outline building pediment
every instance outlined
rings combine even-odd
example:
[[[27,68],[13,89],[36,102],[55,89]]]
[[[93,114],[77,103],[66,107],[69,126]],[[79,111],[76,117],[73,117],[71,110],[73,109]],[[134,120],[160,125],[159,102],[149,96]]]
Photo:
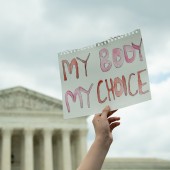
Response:
[[[9,88],[11,89],[0,90],[0,111],[32,111],[49,112],[62,111],[62,101],[45,95],[29,89],[22,87],[18,86],[20,87]]]

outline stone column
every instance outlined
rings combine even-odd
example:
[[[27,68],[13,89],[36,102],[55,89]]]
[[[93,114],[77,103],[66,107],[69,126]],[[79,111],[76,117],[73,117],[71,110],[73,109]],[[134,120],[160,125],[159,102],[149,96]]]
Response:
[[[56,151],[55,151],[57,155],[57,161],[56,159],[57,163],[56,161],[57,167],[56,169],[59,170],[61,169],[62,170],[63,168],[62,164],[63,166],[63,160],[62,162],[63,158],[63,154],[62,156],[63,152],[62,145],[62,136],[61,131],[57,133],[56,136],[56,142],[57,146],[56,147]]]
[[[44,131],[44,170],[53,170],[53,155],[52,148],[53,150],[52,145],[52,131],[48,129],[44,129],[43,133]]]
[[[21,168],[19,169],[24,170],[24,153],[25,155],[24,147],[24,142],[25,144],[24,140],[25,136],[24,134],[25,134],[23,129],[22,133],[21,142]]]
[[[62,140],[63,156],[63,170],[72,170],[71,155],[71,149],[70,144],[71,146],[70,139],[70,130],[65,130],[65,128],[62,132]]]
[[[78,167],[81,161],[84,157],[87,152],[87,134],[88,130],[86,129],[80,129],[82,130],[78,130],[77,134],[78,138],[78,143],[76,147],[77,153],[77,157],[76,166]]]
[[[80,152],[80,157],[79,164],[80,162],[84,157],[87,151],[87,131],[88,133],[87,129],[83,129],[79,131],[79,144],[80,144],[78,149]]]
[[[24,152],[25,150],[24,155],[24,170],[33,170],[34,168],[34,161],[33,146],[33,130],[31,129],[25,129],[24,133],[25,137],[24,142]]]
[[[3,129],[2,132],[2,152],[1,159],[2,157],[1,162],[1,170],[11,170],[11,132],[13,132],[9,129]]]
[[[2,141],[1,128],[0,131],[0,170],[1,170],[1,162],[2,160],[1,161],[2,157],[1,153],[2,147]]]
[[[40,170],[44,170],[44,147],[43,134],[40,135],[40,141],[39,139],[40,144],[39,142],[40,146],[39,145],[40,148]]]

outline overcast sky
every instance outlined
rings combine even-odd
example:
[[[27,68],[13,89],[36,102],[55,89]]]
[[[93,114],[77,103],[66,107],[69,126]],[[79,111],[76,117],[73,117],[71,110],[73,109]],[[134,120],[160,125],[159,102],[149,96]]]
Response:
[[[107,156],[122,157],[150,157],[170,159],[170,113],[168,107],[170,100],[170,33],[170,1],[166,0],[146,0],[138,1],[132,0],[124,1],[120,0],[114,1],[107,0],[103,1],[99,0],[73,1],[59,0],[0,0],[0,89],[8,88],[20,85],[39,92],[61,99],[61,89],[57,53],[63,51],[86,46],[99,42],[114,36],[130,32],[140,27],[142,33],[146,57],[151,84],[152,100],[119,110],[117,115],[121,115],[121,126],[114,130],[114,142]],[[89,147],[94,137],[93,128],[91,122],[92,116],[88,120],[89,129],[88,142]]]

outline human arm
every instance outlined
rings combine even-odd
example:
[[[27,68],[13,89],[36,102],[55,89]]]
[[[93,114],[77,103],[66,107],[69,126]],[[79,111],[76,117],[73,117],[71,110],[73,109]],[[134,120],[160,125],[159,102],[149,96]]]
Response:
[[[117,111],[118,110],[110,111],[110,106],[106,106],[108,107],[105,107],[101,114],[96,114],[93,119],[93,123],[95,131],[95,139],[93,143],[85,157],[82,161],[78,169],[76,170],[100,170],[103,164],[105,158],[107,154],[111,144],[113,140],[112,131],[112,130],[121,123],[115,121],[120,120],[120,117],[110,117],[113,113]]]

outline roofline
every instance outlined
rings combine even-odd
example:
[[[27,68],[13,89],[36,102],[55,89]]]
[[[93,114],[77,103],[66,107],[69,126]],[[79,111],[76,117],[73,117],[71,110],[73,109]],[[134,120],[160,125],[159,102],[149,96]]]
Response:
[[[20,91],[24,91],[22,92],[28,91],[32,94],[38,96],[38,97],[42,97],[42,96],[48,99],[50,99],[54,102],[56,102],[61,105],[62,105],[62,100],[49,96],[40,92],[38,92],[34,90],[21,86],[14,86],[16,87],[8,88],[0,90],[0,95],[4,93],[8,93],[12,91],[14,92],[19,90]]]

